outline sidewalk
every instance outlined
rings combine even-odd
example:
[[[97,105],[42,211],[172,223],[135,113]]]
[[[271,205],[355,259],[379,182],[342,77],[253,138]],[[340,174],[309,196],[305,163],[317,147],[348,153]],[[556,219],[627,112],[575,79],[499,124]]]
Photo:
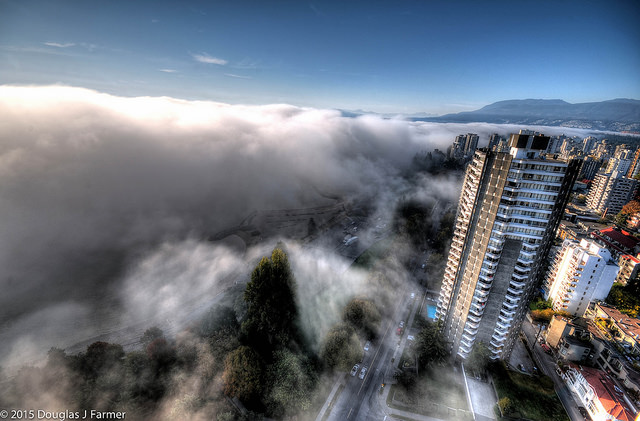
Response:
[[[335,396],[340,386],[344,384],[344,380],[347,373],[343,373],[338,376],[330,393],[319,413],[317,417],[316,416],[316,421],[321,421],[327,411],[331,409],[335,400],[336,396]]]
[[[427,416],[411,412],[404,410],[393,408],[387,405],[387,401],[388,395],[390,391],[390,387],[385,387],[385,389],[381,395],[379,395],[380,405],[384,410],[387,415],[386,420],[389,421],[395,419],[394,416],[398,416],[403,417],[402,419],[407,419],[419,421],[445,421],[440,419]]]

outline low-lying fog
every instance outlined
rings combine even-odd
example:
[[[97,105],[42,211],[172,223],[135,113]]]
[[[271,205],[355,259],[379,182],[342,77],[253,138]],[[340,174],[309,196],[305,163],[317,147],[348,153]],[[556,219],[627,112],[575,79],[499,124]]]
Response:
[[[521,127],[486,124],[444,124],[413,122],[367,115],[355,118],[342,117],[339,111],[302,108],[283,104],[248,106],[165,98],[123,98],[78,88],[56,86],[40,87],[0,86],[0,365],[6,368],[43,357],[51,346],[65,348],[126,330],[162,324],[165,329],[185,323],[226,288],[245,279],[256,259],[272,250],[279,230],[282,237],[291,236],[286,223],[277,220],[277,210],[340,206],[366,206],[369,214],[387,222],[400,196],[425,201],[444,199],[456,203],[459,190],[459,175],[406,177],[413,156],[420,151],[445,150],[459,133],[479,133],[481,147],[495,131],[505,136]],[[355,295],[362,286],[363,274],[347,270],[351,260],[342,257],[337,243],[321,242],[311,245],[288,241],[289,256],[298,282],[304,316],[319,334],[334,322],[331,309],[344,303],[331,297]],[[238,225],[253,227],[244,238],[234,236],[222,241],[210,241],[217,233]],[[529,127],[550,134],[586,134],[581,130]],[[319,212],[317,224],[329,221],[331,214]]]

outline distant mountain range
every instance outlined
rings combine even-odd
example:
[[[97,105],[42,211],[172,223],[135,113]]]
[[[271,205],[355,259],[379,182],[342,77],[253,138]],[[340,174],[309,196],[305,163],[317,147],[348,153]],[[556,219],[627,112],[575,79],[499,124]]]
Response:
[[[482,122],[504,124],[521,124],[570,127],[621,132],[631,132],[640,133],[640,100],[630,99],[616,99],[598,102],[572,104],[562,100],[554,99],[550,100],[540,99],[527,99],[523,100],[510,100],[500,101],[486,106],[478,110],[445,115],[438,117],[410,117],[414,121],[455,122],[467,123],[472,122]]]

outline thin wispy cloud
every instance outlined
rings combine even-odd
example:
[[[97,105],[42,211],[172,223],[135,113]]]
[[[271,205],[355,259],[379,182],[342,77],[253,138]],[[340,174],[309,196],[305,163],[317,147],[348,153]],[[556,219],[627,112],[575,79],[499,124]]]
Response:
[[[201,53],[203,54],[192,54],[192,56],[195,60],[199,62],[208,64],[225,65],[229,62],[228,61],[223,59],[211,56],[210,55],[206,53]]]
[[[48,42],[44,42],[44,45],[60,48],[66,48],[71,47],[77,45],[74,43],[66,43]]]
[[[225,73],[224,75],[229,77],[241,79],[252,79],[251,77],[247,76],[240,75],[228,73]]]
[[[160,72],[171,73],[177,73],[177,70],[173,69],[159,69]]]

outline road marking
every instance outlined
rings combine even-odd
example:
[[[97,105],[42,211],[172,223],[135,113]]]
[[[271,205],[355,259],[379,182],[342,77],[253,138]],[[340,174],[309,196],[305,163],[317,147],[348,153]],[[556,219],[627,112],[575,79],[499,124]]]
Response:
[[[353,410],[353,407],[352,407],[349,412],[347,418],[348,419],[349,419]]]

